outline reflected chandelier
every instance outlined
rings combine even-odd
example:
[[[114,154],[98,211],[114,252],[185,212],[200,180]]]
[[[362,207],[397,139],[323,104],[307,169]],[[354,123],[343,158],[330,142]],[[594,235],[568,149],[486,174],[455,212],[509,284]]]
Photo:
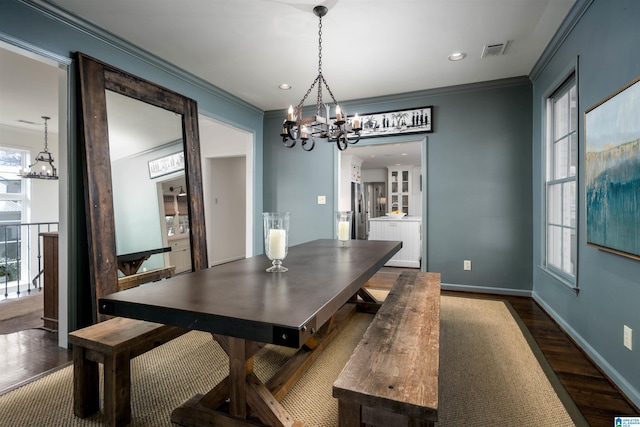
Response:
[[[27,169],[22,171],[20,176],[24,178],[32,178],[39,179],[56,180],[58,179],[57,170],[53,164],[54,160],[51,154],[48,150],[48,136],[47,121],[51,118],[46,116],[41,116],[44,120],[44,150],[38,153],[38,154],[35,158],[35,163],[29,165]]]
[[[314,14],[319,17],[318,74],[313,83],[295,109],[290,105],[287,118],[283,123],[283,129],[281,135],[285,147],[292,148],[300,138],[302,148],[306,151],[311,151],[315,146],[316,138],[325,140],[329,142],[335,142],[339,150],[345,150],[349,144],[356,144],[359,140],[361,131],[360,122],[357,113],[351,121],[340,108],[322,73],[322,18],[329,10],[324,6],[316,6],[313,10]],[[304,102],[317,83],[316,115],[302,118],[302,110]],[[322,102],[322,85],[327,89],[335,105],[336,118],[334,122],[330,120],[330,106]],[[323,116],[322,106],[325,110]]]

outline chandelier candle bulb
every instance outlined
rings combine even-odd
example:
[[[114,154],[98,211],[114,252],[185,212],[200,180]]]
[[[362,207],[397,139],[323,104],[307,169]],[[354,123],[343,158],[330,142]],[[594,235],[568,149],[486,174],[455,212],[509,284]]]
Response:
[[[356,113],[354,117],[353,124],[353,128],[355,129],[359,129],[360,127],[360,120],[358,114]]]
[[[281,229],[271,229],[269,235],[269,258],[274,259],[285,259],[285,251],[286,231]]]
[[[339,106],[336,106],[336,119],[337,121],[341,121],[342,119],[342,115],[341,110]]]
[[[288,110],[287,120],[289,121],[293,121],[293,108],[291,104]],[[285,131],[284,133],[286,133]]]

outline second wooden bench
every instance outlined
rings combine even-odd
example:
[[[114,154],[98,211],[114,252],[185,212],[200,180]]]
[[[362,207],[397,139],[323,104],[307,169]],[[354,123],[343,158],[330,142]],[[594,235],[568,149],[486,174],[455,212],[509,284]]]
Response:
[[[439,273],[402,272],[346,365],[333,386],[333,396],[338,399],[339,427],[382,426],[433,426],[437,420],[438,398],[439,345],[440,315],[440,277]]]

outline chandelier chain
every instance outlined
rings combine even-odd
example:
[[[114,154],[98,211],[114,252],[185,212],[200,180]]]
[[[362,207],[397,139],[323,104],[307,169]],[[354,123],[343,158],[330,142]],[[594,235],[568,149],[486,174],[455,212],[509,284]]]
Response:
[[[318,84],[316,106],[316,115],[322,116],[322,84],[326,88],[335,105],[339,105],[322,73],[322,16],[319,16],[318,43],[318,75],[297,106],[297,110],[301,112],[304,103],[317,83]]]
[[[322,76],[322,16],[319,16],[318,42],[318,79],[324,82],[324,78]],[[321,116],[322,92],[322,85],[318,84],[317,92],[316,109],[316,115]]]
[[[322,16],[319,17],[318,44],[318,72],[321,76],[322,72]]]
[[[45,122],[44,125],[45,130],[44,135],[44,152],[48,152],[48,130],[47,124],[48,118],[43,117]]]

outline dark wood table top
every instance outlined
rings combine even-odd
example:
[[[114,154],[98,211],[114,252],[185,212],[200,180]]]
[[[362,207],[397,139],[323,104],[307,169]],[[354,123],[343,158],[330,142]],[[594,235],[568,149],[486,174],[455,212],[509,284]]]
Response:
[[[99,309],[103,314],[127,317],[172,325],[255,341],[295,347],[299,347],[382,267],[402,246],[402,242],[350,240],[351,248],[339,248],[336,240],[317,240],[289,248],[287,257],[282,264],[290,269],[284,273],[269,273],[265,271],[271,264],[265,254],[178,276],[162,281],[109,295],[99,300]]]
[[[117,255],[117,262],[127,262],[136,261],[150,257],[152,255],[171,251],[171,247],[165,247],[161,248],[157,248],[157,249],[141,251],[127,254]]]

